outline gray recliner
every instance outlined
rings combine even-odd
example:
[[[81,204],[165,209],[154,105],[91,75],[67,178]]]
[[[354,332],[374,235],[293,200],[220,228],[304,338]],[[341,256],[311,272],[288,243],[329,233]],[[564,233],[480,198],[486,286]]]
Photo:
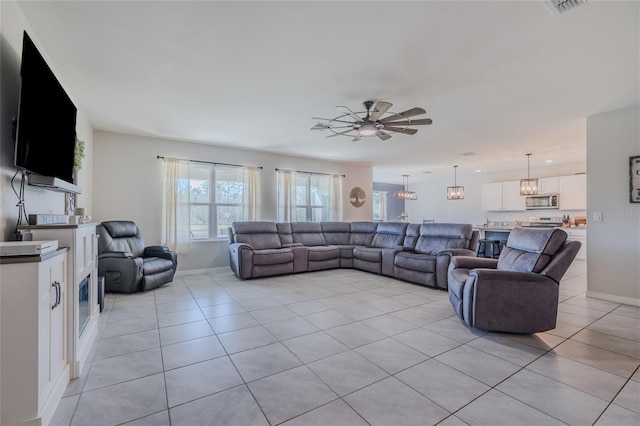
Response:
[[[560,281],[571,264],[581,246],[580,242],[567,240],[567,233],[560,229],[523,228],[518,227],[511,231],[506,244],[498,259],[457,256],[452,258],[448,271],[448,292],[450,301],[457,315],[470,327],[493,331],[528,334],[545,331],[555,328],[556,324]]]
[[[97,225],[98,243],[98,274],[105,277],[105,292],[130,293],[150,290],[172,281],[177,269],[177,254],[164,246],[150,246],[146,247],[139,228],[133,221],[106,221]]]

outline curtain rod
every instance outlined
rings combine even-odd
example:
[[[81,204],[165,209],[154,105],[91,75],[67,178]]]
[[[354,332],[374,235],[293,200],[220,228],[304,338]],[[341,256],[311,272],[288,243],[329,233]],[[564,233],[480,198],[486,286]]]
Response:
[[[291,170],[297,173],[302,173],[314,175],[324,175],[328,176],[335,175],[335,174],[328,173],[312,172],[296,170]],[[275,171],[287,171],[287,170],[275,168]],[[346,177],[345,173],[340,175],[337,176],[339,176]]]
[[[186,161],[197,163],[202,163],[206,164],[219,165],[231,166],[240,167],[254,167],[252,166],[246,166],[237,164],[225,163],[216,162],[212,162],[201,160],[193,160],[187,159]],[[165,159],[165,157],[163,156],[157,155],[157,159]],[[263,168],[262,166],[258,166],[255,168],[262,170]]]

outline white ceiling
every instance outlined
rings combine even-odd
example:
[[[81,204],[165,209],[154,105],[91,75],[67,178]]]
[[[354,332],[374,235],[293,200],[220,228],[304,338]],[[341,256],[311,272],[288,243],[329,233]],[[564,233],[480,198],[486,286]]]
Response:
[[[341,1],[227,2],[113,1],[27,2],[18,3],[75,101],[96,129],[170,138],[316,158],[373,164],[375,180],[402,184],[401,174],[410,174],[412,182],[432,176],[451,176],[453,164],[459,164],[458,175],[526,169],[526,153],[531,152],[531,169],[551,158],[557,165],[586,161],[586,116],[640,103],[640,2],[589,1],[559,16],[553,16],[541,1]],[[362,112],[362,102],[369,99],[393,102],[392,112],[400,112],[416,106],[425,108],[434,125],[418,127],[416,136],[396,134],[387,142],[368,137],[354,143],[347,137],[324,138],[330,133],[309,130],[315,116],[331,118],[341,114],[335,107],[340,104]]]

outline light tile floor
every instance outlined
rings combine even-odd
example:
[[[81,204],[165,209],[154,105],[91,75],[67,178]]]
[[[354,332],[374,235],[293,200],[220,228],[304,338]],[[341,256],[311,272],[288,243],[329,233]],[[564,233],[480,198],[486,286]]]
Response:
[[[549,424],[638,426],[640,422],[640,308],[586,298],[586,264],[576,260],[562,282],[557,329],[534,335],[512,335],[468,329],[456,317],[445,292],[359,271],[343,269],[245,281],[238,280],[228,271],[176,276],[174,282],[150,292],[128,295],[108,294],[100,322],[100,332],[82,376],[71,382],[53,420],[55,425],[367,425],[544,425]]]

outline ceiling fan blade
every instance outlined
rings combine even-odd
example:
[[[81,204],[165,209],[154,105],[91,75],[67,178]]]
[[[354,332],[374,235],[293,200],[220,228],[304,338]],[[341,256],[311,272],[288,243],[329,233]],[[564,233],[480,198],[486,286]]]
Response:
[[[421,119],[408,121],[394,121],[390,122],[385,120],[385,124],[396,126],[400,126],[421,125],[429,125],[433,123],[432,119],[428,118],[426,119]]]
[[[329,122],[336,122],[349,124],[353,125],[353,123],[354,122],[350,121],[335,119],[331,119],[316,117],[312,117],[312,120],[323,120]]]
[[[354,130],[354,129],[351,128],[342,132],[333,133],[333,134],[325,136],[328,137],[326,138],[333,137],[340,135],[343,135]]]
[[[345,112],[353,118],[357,122],[364,122],[364,119],[363,119],[356,114],[347,107],[345,106],[337,106],[336,108],[342,109]]]
[[[385,125],[384,130],[400,133],[406,134],[413,135],[417,133],[417,129],[406,128],[396,127],[386,126]]]
[[[405,118],[407,118],[422,114],[425,114],[426,112],[427,111],[422,108],[418,107],[413,108],[405,111],[385,118],[380,120],[379,121],[383,123],[400,119]]]
[[[311,130],[325,130],[329,128],[330,126],[324,123],[317,122],[308,129]]]
[[[380,130],[379,130],[374,134],[377,136],[382,140],[387,140],[391,138],[392,137],[388,134]]]
[[[373,108],[373,111],[370,116],[370,121],[377,121],[392,105],[391,103],[382,101],[377,101]]]

